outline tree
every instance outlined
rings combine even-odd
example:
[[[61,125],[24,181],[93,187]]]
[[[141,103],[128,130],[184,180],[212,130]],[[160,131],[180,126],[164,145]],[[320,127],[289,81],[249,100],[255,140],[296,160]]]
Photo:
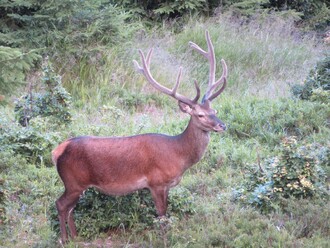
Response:
[[[25,72],[31,69],[34,65],[34,64],[40,57],[35,50],[31,50],[28,52],[24,53],[21,49],[17,48],[13,48],[2,46],[0,46],[0,103],[2,98],[4,101],[4,96],[11,93],[15,90],[17,86],[21,85],[25,79]]]

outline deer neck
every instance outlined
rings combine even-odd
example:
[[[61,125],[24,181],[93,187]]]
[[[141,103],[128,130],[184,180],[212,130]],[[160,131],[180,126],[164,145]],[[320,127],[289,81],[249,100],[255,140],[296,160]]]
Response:
[[[202,157],[206,149],[209,142],[210,136],[209,132],[207,131],[202,130],[199,128],[197,126],[194,122],[192,118],[191,118],[187,127],[183,133],[178,136],[180,147],[181,154],[185,157],[185,165],[186,169],[188,168],[199,161]]]

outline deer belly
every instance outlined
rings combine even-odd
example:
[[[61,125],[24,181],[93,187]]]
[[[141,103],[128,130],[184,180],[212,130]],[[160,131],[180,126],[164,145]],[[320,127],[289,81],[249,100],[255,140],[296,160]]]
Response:
[[[102,185],[94,185],[92,186],[96,188],[101,192],[108,195],[125,195],[133,192],[140,189],[147,188],[148,184],[147,183],[147,178],[143,177],[138,179],[132,180],[123,180],[119,183],[118,181],[109,183]]]

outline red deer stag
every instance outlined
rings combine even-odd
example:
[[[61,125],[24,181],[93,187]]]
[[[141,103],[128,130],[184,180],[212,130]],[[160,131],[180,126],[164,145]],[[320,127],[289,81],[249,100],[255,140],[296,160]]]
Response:
[[[198,100],[200,96],[200,90],[195,80],[197,95],[192,100],[176,92],[180,82],[181,72],[180,68],[176,83],[172,90],[161,85],[151,76],[150,65],[152,50],[145,56],[140,49],[142,67],[135,60],[134,62],[139,72],[143,74],[150,84],[158,90],[176,99],[181,110],[191,116],[189,123],[184,132],[176,136],[171,136],[160,134],[145,134],[127,137],[99,137],[87,136],[71,138],[59,145],[52,153],[52,158],[65,187],[64,193],[56,202],[59,217],[62,242],[66,242],[68,238],[66,223],[73,239],[77,234],[72,212],[79,199],[80,195],[89,187],[93,187],[108,195],[124,195],[143,188],[148,188],[151,192],[158,215],[162,216],[166,214],[169,189],[179,183],[184,172],[191,166],[199,161],[204,153],[209,142],[209,131],[221,132],[226,129],[225,124],[215,116],[216,111],[211,108],[211,101],[217,97],[224,89],[226,85],[227,69],[226,62],[222,60],[223,73],[220,79],[215,82],[215,74],[216,64],[214,50],[208,31],[206,31],[206,36],[208,51],[204,50],[191,41],[190,46],[208,59],[210,68],[207,92],[199,104]]]

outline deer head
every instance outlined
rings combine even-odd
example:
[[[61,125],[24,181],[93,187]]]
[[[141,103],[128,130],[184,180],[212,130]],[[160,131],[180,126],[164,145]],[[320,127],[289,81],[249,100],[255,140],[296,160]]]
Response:
[[[178,93],[177,90],[179,86],[182,73],[182,68],[180,68],[175,85],[171,90],[156,81],[151,74],[150,67],[151,58],[153,50],[151,49],[145,56],[141,50],[138,51],[141,57],[142,65],[141,67],[136,60],[133,61],[138,71],[143,74],[151,85],[158,90],[178,100],[180,110],[191,115],[191,118],[197,127],[206,132],[212,131],[219,132],[226,130],[226,127],[224,123],[216,117],[216,111],[211,108],[211,101],[221,94],[226,87],[227,79],[227,66],[224,60],[221,60],[223,71],[222,76],[217,81],[215,80],[216,62],[214,48],[208,31],[205,32],[208,50],[206,51],[193,42],[189,42],[190,46],[205,57],[209,62],[209,68],[210,66],[208,85],[206,92],[202,98],[201,103],[197,103],[200,97],[200,89],[195,79],[194,83],[196,90],[196,95],[194,99],[190,99]],[[221,88],[217,88],[221,85]]]

